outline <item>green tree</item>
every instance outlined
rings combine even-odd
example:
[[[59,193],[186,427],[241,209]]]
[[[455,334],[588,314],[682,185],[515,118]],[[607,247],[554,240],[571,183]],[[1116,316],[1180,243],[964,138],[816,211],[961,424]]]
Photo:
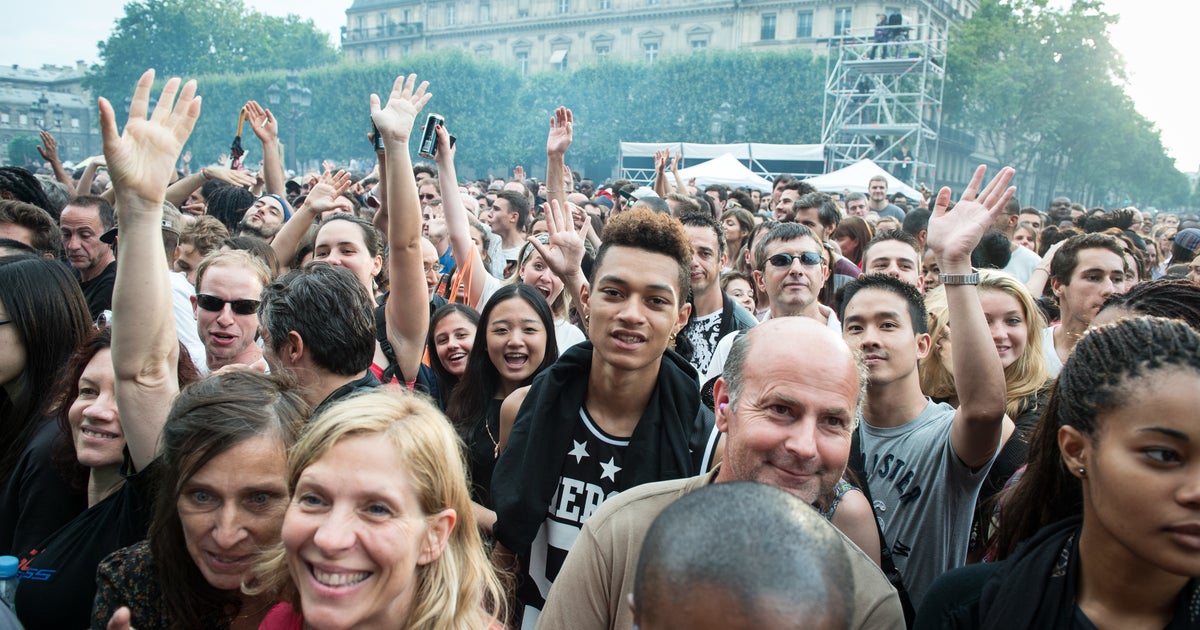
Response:
[[[9,143],[7,148],[8,156],[8,160],[11,165],[24,166],[34,163],[40,163],[41,158],[36,148],[41,145],[39,138],[27,135],[20,135],[13,138]]]
[[[317,30],[312,21],[292,15],[282,18],[266,15],[247,9],[241,0],[211,0],[207,2],[191,2],[187,0],[140,0],[125,5],[125,14],[117,21],[109,38],[98,44],[101,63],[91,67],[86,85],[97,94],[118,94],[127,91],[146,68],[156,68],[159,77],[211,74],[235,74],[273,69],[298,69],[333,63],[337,57],[327,35]]]

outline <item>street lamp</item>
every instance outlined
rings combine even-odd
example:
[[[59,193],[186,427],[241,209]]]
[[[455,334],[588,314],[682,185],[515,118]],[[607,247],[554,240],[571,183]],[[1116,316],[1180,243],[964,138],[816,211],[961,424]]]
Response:
[[[293,165],[296,172],[301,170],[300,162],[295,149],[296,143],[295,139],[298,125],[304,114],[305,110],[311,106],[312,96],[312,91],[301,84],[298,75],[293,72],[287,74],[285,81],[285,88],[281,89],[277,84],[273,83],[266,90],[268,103],[274,106],[280,105],[286,92],[288,105],[284,113],[284,118],[287,123],[288,137],[288,146],[293,156]]]
[[[723,132],[725,124],[732,120],[732,105],[727,102],[723,102],[719,108],[719,112],[712,114],[712,133],[714,142],[721,143],[725,142],[724,134]]]
[[[31,103],[30,110],[33,115],[36,126],[40,129],[45,128],[45,116],[48,111],[49,100],[43,92],[39,99]]]

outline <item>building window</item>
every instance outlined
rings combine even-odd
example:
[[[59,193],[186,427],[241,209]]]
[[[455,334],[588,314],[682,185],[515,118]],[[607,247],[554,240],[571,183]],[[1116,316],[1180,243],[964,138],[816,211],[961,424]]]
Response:
[[[456,21],[456,8],[455,4],[451,3],[446,5],[445,14],[446,19],[445,22],[447,26],[451,26],[455,25]]]
[[[380,12],[377,17],[378,21],[378,26],[382,28],[382,27],[386,26],[387,22],[387,14],[384,12]]]
[[[611,51],[611,46],[606,43],[604,44],[597,44],[595,47],[595,53],[598,58],[602,60],[607,58]]]
[[[407,24],[410,20],[410,10],[408,9],[404,9],[403,12],[402,17],[403,15],[402,21]]]
[[[776,14],[763,14],[761,20],[760,39],[764,41],[774,40],[776,33]]]
[[[693,39],[690,43],[693,52],[698,52],[706,50],[709,42],[705,39]]]
[[[356,49],[356,55],[357,59],[361,61],[365,59],[365,48],[360,47]]]
[[[551,55],[549,62],[554,69],[560,71],[565,71],[567,68],[567,55],[568,51],[565,49],[560,49],[554,51]]]
[[[484,23],[490,22],[491,17],[490,14],[490,5],[487,3],[481,3],[479,6],[479,22]]]
[[[10,115],[7,113],[0,113],[0,123],[4,124],[8,124],[10,121]]]
[[[558,5],[558,14],[566,14],[570,12],[570,4],[569,0],[558,0],[557,7]]]
[[[517,59],[520,74],[525,76],[528,72],[529,66],[529,52],[524,50],[515,52],[516,61]]]
[[[23,126],[29,124],[28,121],[28,116],[24,114],[20,114],[22,115],[19,115],[19,125]]]
[[[598,7],[601,10],[606,10],[611,9],[611,0],[599,0]]]
[[[365,28],[365,17],[359,14],[356,18],[357,29],[361,31]]]
[[[406,55],[410,53],[412,48],[411,43],[402,43],[400,49],[402,55]]]
[[[642,44],[645,56],[645,61],[648,63],[654,63],[659,53],[659,48],[660,46],[658,42],[646,42]]]
[[[386,60],[388,58],[389,48],[386,44],[379,46],[377,51],[378,59],[382,60]]]
[[[813,11],[802,11],[798,13],[796,36],[798,38],[812,38],[813,15]]]
[[[839,36],[849,35],[851,28],[851,8],[848,7],[836,8],[835,14],[834,35]]]

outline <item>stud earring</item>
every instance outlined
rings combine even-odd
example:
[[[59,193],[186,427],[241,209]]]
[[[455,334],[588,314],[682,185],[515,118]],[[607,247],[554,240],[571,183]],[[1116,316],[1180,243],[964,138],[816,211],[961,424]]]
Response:
[[[1079,475],[1082,477],[1086,477],[1086,469],[1082,467],[1081,466],[1078,470]]]

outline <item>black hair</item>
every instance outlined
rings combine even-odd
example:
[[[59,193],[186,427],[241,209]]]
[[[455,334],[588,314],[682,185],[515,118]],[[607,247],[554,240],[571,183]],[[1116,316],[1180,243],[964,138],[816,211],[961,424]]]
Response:
[[[888,292],[900,297],[905,300],[910,317],[913,330],[917,334],[928,334],[928,318],[922,297],[915,286],[887,274],[873,273],[875,274],[865,274],[847,284],[844,288],[838,315],[840,320],[844,323],[846,310],[855,295],[860,291],[866,289],[873,289]]]
[[[521,299],[534,310],[546,331],[546,343],[542,360],[534,372],[520,386],[528,385],[534,378],[558,359],[557,344],[552,312],[542,293],[532,286],[522,283],[504,285],[491,296],[480,315],[473,346],[468,358],[466,371],[451,393],[447,403],[446,414],[465,440],[469,433],[486,414],[488,402],[494,398],[501,384],[499,372],[489,356],[487,344],[488,326],[492,313],[499,304],[512,299]]]
[[[927,230],[929,219],[931,216],[931,211],[917,208],[911,211],[906,214],[902,223],[902,230],[906,233],[914,237],[922,231]]]
[[[809,192],[795,200],[794,207],[797,211],[801,209],[815,208],[818,213],[818,219],[822,226],[828,229],[836,226],[841,218],[841,213],[836,203],[830,195],[818,192]]]
[[[373,300],[357,277],[350,270],[320,261],[314,261],[275,280],[263,289],[259,311],[260,324],[267,331],[272,350],[278,352],[286,341],[289,331],[296,331],[304,342],[304,348],[318,367],[340,376],[356,376],[369,368],[374,357],[376,332]]]
[[[727,246],[725,235],[721,225],[710,215],[697,212],[685,214],[679,217],[680,223],[685,227],[689,226],[707,228],[712,230],[716,236],[718,241],[718,257],[725,254]]]
[[[51,202],[37,178],[27,169],[16,166],[0,166],[0,196],[7,197],[38,206],[47,212],[58,223],[60,216],[60,210]]]
[[[39,253],[53,254],[56,258],[62,251],[62,237],[60,228],[54,217],[36,205],[16,200],[0,199],[0,223],[7,223],[19,226],[29,230],[32,234],[31,243],[26,246]]]
[[[226,185],[217,188],[210,196],[206,196],[206,214],[214,217],[221,221],[231,233],[237,233],[237,226],[244,217],[247,210],[253,206],[256,198],[249,190],[236,186]]]
[[[1200,286],[1185,278],[1163,278],[1158,280],[1139,283],[1124,293],[1114,293],[1106,301],[1101,309],[1118,308],[1127,309],[1139,315],[1162,317],[1182,321],[1195,330],[1200,331]]]
[[[518,213],[518,220],[515,227],[520,231],[524,232],[529,221],[530,207],[527,197],[515,191],[507,190],[501,190],[496,193],[498,199],[503,199],[508,202],[510,211]]]
[[[1181,321],[1150,317],[1135,317],[1092,329],[1078,341],[1056,381],[1047,406],[1031,437],[1026,472],[1005,494],[1002,500],[1004,517],[995,541],[998,558],[1003,559],[1012,554],[1018,544],[1046,525],[1080,513],[1082,506],[1081,482],[1067,470],[1061,456],[1058,441],[1059,428],[1070,426],[1095,441],[1099,433],[1097,418],[1106,412],[1130,404],[1131,381],[1143,379],[1152,390],[1155,386],[1150,375],[1161,370],[1180,369],[1200,372],[1200,334]]]
[[[989,230],[983,236],[971,253],[971,266],[977,269],[1002,269],[1008,265],[1012,256],[1011,242],[1005,233],[997,230]]]
[[[1124,264],[1124,251],[1119,241],[1113,236],[1099,233],[1075,235],[1066,241],[1055,254],[1051,262],[1050,277],[1064,285],[1069,285],[1073,274],[1078,263],[1078,253],[1085,249],[1105,249],[1117,255],[1122,261],[1122,268]]]
[[[442,392],[450,392],[459,381],[458,377],[448,372],[442,363],[437,353],[436,346],[435,332],[438,325],[442,320],[454,314],[459,314],[478,327],[480,315],[475,309],[463,304],[450,302],[440,307],[433,313],[430,319],[427,336],[427,349],[431,367],[437,377]]]

